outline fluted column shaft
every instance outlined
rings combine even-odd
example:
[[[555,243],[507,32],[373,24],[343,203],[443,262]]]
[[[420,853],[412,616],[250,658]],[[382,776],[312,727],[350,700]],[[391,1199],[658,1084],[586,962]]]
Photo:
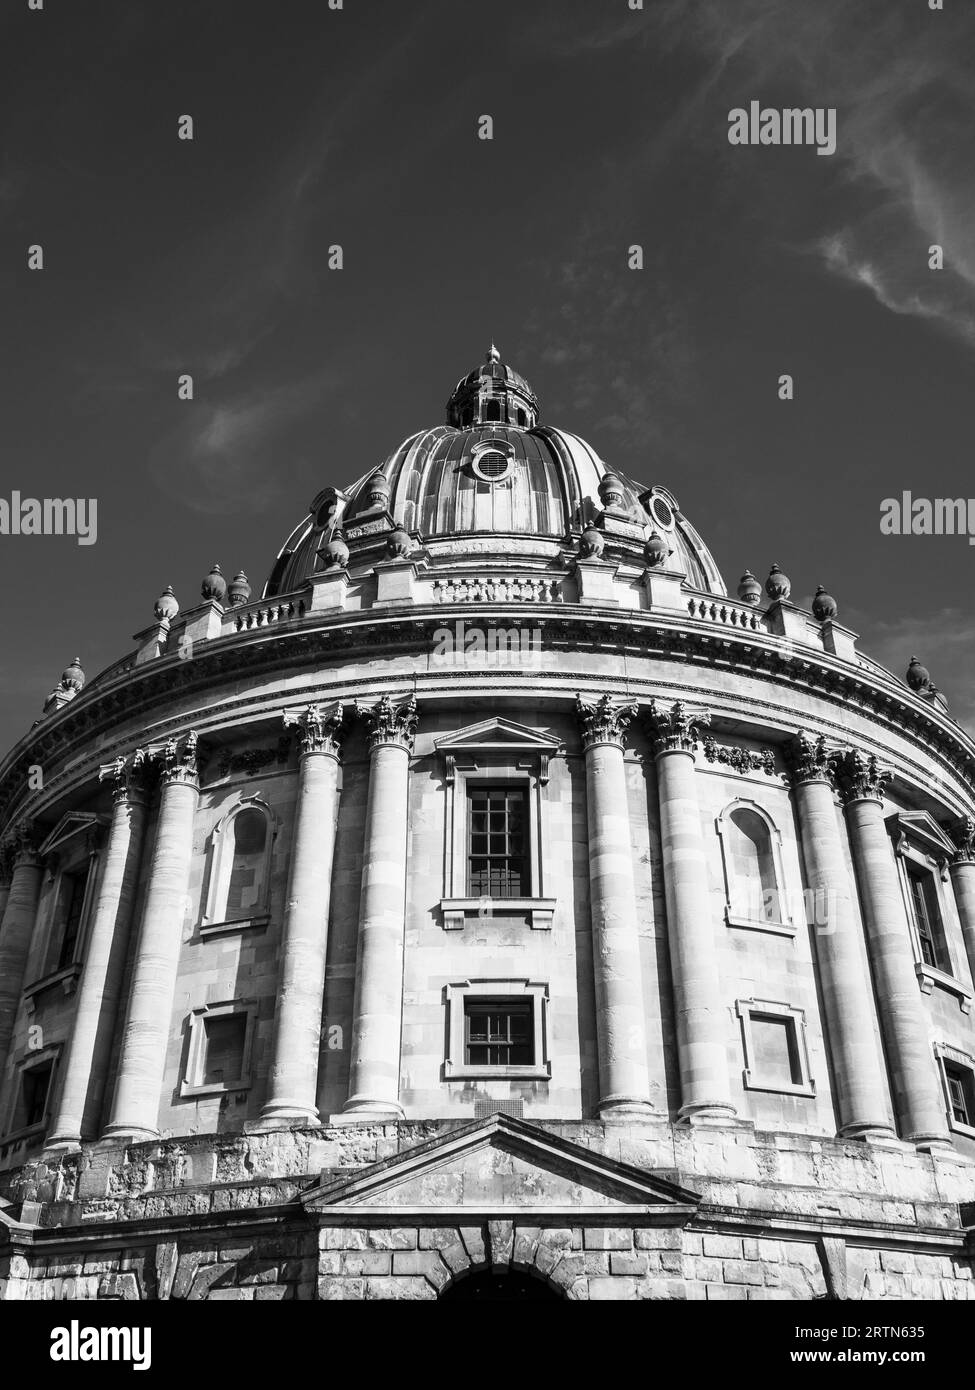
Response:
[[[43,868],[36,854],[30,823],[19,828],[12,842],[13,868],[9,891],[0,929],[0,1089],[5,1076],[9,1051],[21,995],[37,910]]]
[[[314,1125],[320,1122],[316,1101],[326,963],[332,868],[339,796],[339,742],[344,711],[339,704],[326,709],[314,705],[299,715],[285,715],[285,724],[299,726],[299,775],[281,952],[280,976],[267,1095],[258,1127],[300,1123]]]
[[[697,794],[694,752],[700,728],[710,722],[708,715],[689,717],[680,701],[667,712],[653,706],[646,726],[654,748],[657,772],[670,955],[674,990],[682,1100],[680,1117],[693,1122],[721,1122],[735,1117],[728,1072],[726,1026],[728,1003],[722,992],[708,890],[707,864]]]
[[[412,699],[396,706],[385,696],[371,711],[364,711],[370,730],[370,772],[366,816],[349,1094],[343,1112],[379,1119],[397,1119],[403,1116],[399,1092],[405,925],[409,763],[416,727],[415,703]]]
[[[950,866],[950,874],[966,951],[973,977],[975,981],[975,821],[965,817],[957,829],[955,836],[959,849]]]
[[[577,698],[577,710],[585,753],[590,889],[599,1086],[599,1112],[603,1118],[651,1112],[647,1056],[646,1017],[643,993],[631,840],[623,751],[625,730],[636,711],[636,705],[614,705],[607,695],[592,706]]]
[[[170,1032],[192,855],[193,832],[198,796],[195,736],[179,744],[171,743],[161,755],[161,789],[156,833],[122,1039],[118,1075],[110,1120],[103,1137],[139,1139],[156,1138],[159,1104]]]
[[[849,1138],[893,1137],[884,1068],[873,1024],[875,1005],[853,897],[853,886],[840,832],[831,756],[823,739],[814,741],[803,735],[792,743],[791,754],[793,789],[808,888],[817,900],[827,904],[827,921],[815,933],[815,949],[819,968],[840,1135]]]
[[[97,1135],[101,1118],[106,1077],[115,1040],[122,983],[128,947],[145,832],[146,796],[140,775],[146,757],[140,753],[127,763],[123,761],[100,770],[102,779],[112,779],[114,804],[97,897],[87,941],[84,965],[75,998],[74,1021],[64,1060],[53,1129],[46,1141],[46,1150],[78,1148],[82,1140]]]
[[[852,753],[844,760],[840,774],[881,1021],[887,1052],[896,1113],[905,1138],[923,1147],[950,1144],[944,1103],[929,1035],[930,1025],[920,992],[902,888],[883,814],[883,787],[888,775],[877,768],[875,759]]]

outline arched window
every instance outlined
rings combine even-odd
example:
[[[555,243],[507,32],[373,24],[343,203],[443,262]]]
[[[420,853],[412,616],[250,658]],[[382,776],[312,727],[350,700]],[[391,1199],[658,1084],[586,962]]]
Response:
[[[501,402],[493,400],[487,403],[485,414],[485,418],[488,422],[501,420]]]
[[[271,813],[263,802],[250,799],[233,808],[215,828],[212,835],[210,877],[207,907],[202,924],[204,930],[235,926],[262,925],[267,919],[271,844],[274,828]]]
[[[249,916],[259,906],[262,889],[261,881],[268,826],[266,817],[259,809],[247,808],[233,818],[233,855],[227,894],[226,917],[231,920]]]
[[[726,889],[726,918],[729,924],[794,934],[794,930],[781,869],[779,832],[765,811],[753,803],[738,801],[727,807],[719,818],[717,827],[721,841]]]

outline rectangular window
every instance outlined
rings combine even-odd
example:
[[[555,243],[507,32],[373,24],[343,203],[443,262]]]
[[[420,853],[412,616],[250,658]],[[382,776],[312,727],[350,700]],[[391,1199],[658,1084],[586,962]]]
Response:
[[[811,1075],[803,1011],[788,1004],[765,1000],[738,1000],[736,1007],[741,1023],[745,1065],[743,1079],[744,1089],[788,1095],[815,1097],[816,1085]]]
[[[955,1122],[968,1127],[975,1127],[975,1075],[970,1069],[946,1060],[944,1066],[951,1112]]]
[[[788,1086],[800,1086],[803,1080],[795,1023],[791,1017],[752,1014],[751,1021],[753,1056],[753,1068],[761,1077],[771,1083],[781,1082]]]
[[[530,1000],[499,999],[495,1000],[469,1000],[465,1001],[465,1065],[470,1066],[500,1066],[531,1065],[535,1060],[533,1012]]]
[[[26,1068],[21,1075],[20,1094],[13,1127],[16,1131],[40,1125],[46,1118],[48,1096],[53,1072],[53,1060]]]
[[[232,1085],[242,1078],[247,1019],[246,1014],[234,1013],[205,1019],[205,1041],[201,1085],[206,1086]]]
[[[928,966],[950,974],[951,968],[945,937],[937,888],[933,873],[913,863],[908,863],[907,870],[915,921],[917,928],[923,962]]]
[[[468,892],[472,897],[515,898],[529,895],[528,793],[526,788],[470,786],[469,794],[468,873]]]
[[[56,969],[63,969],[73,963],[77,945],[84,904],[87,881],[87,873],[73,873],[62,876],[62,900],[64,915],[64,923]]]

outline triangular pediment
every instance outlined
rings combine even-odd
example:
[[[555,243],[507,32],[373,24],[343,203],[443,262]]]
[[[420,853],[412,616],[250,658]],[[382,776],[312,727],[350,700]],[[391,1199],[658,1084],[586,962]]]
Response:
[[[937,858],[944,856],[952,857],[957,851],[957,847],[938,823],[927,811],[898,812],[888,818],[888,826],[899,842],[901,836],[905,836],[927,849]]]
[[[38,851],[41,856],[51,854],[76,836],[90,831],[104,823],[104,818],[93,813],[81,812],[70,812],[62,818],[41,844]]]
[[[462,1211],[470,1214],[522,1210],[579,1212],[624,1209],[683,1221],[696,1207],[700,1197],[668,1180],[610,1158],[521,1120],[500,1114],[462,1127],[345,1177],[324,1182],[304,1193],[301,1200],[309,1211],[325,1211],[354,1208],[364,1214],[425,1210]]]
[[[435,740],[435,747],[441,753],[456,753],[463,750],[502,748],[517,748],[553,755],[563,746],[559,738],[539,732],[527,726],[499,717],[495,717],[450,733]]]

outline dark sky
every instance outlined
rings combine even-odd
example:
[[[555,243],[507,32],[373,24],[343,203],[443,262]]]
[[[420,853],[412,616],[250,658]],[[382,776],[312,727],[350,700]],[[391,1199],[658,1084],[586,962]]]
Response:
[[[128,651],[166,583],[189,608],[214,560],[228,577],[244,567],[258,593],[279,547],[322,485],[347,483],[384,459],[409,432],[441,422],[448,392],[494,340],[540,395],[542,418],[584,436],[608,463],[645,482],[667,484],[713,549],[732,592],[746,565],[764,579],[773,560],[791,576],[799,603],[824,582],[867,651],[902,672],[916,649],[964,722],[975,723],[972,599],[975,551],[963,537],[881,537],[880,504],[887,495],[975,496],[972,413],[975,354],[975,4],[951,0],[937,13],[920,0],[648,0],[642,13],[620,0],[346,0],[340,12],[318,0],[45,0],[43,12],[3,0],[0,27],[0,311],[1,495],[98,498],[98,540],[0,536],[0,748],[26,731],[65,664],[77,653],[89,677]],[[749,104],[837,107],[837,151],[729,145],[728,111]],[[177,400],[179,373],[195,375],[195,401]],[[928,270],[928,245],[944,244],[946,270]],[[45,270],[27,270],[27,246],[44,245]],[[778,400],[779,374],[795,376],[796,400]],[[475,138],[482,113],[495,118],[493,143]],[[644,246],[645,270],[627,269],[626,248]],[[327,270],[329,244],[344,246],[345,269]],[[177,139],[179,115],[193,115],[195,140]]]

